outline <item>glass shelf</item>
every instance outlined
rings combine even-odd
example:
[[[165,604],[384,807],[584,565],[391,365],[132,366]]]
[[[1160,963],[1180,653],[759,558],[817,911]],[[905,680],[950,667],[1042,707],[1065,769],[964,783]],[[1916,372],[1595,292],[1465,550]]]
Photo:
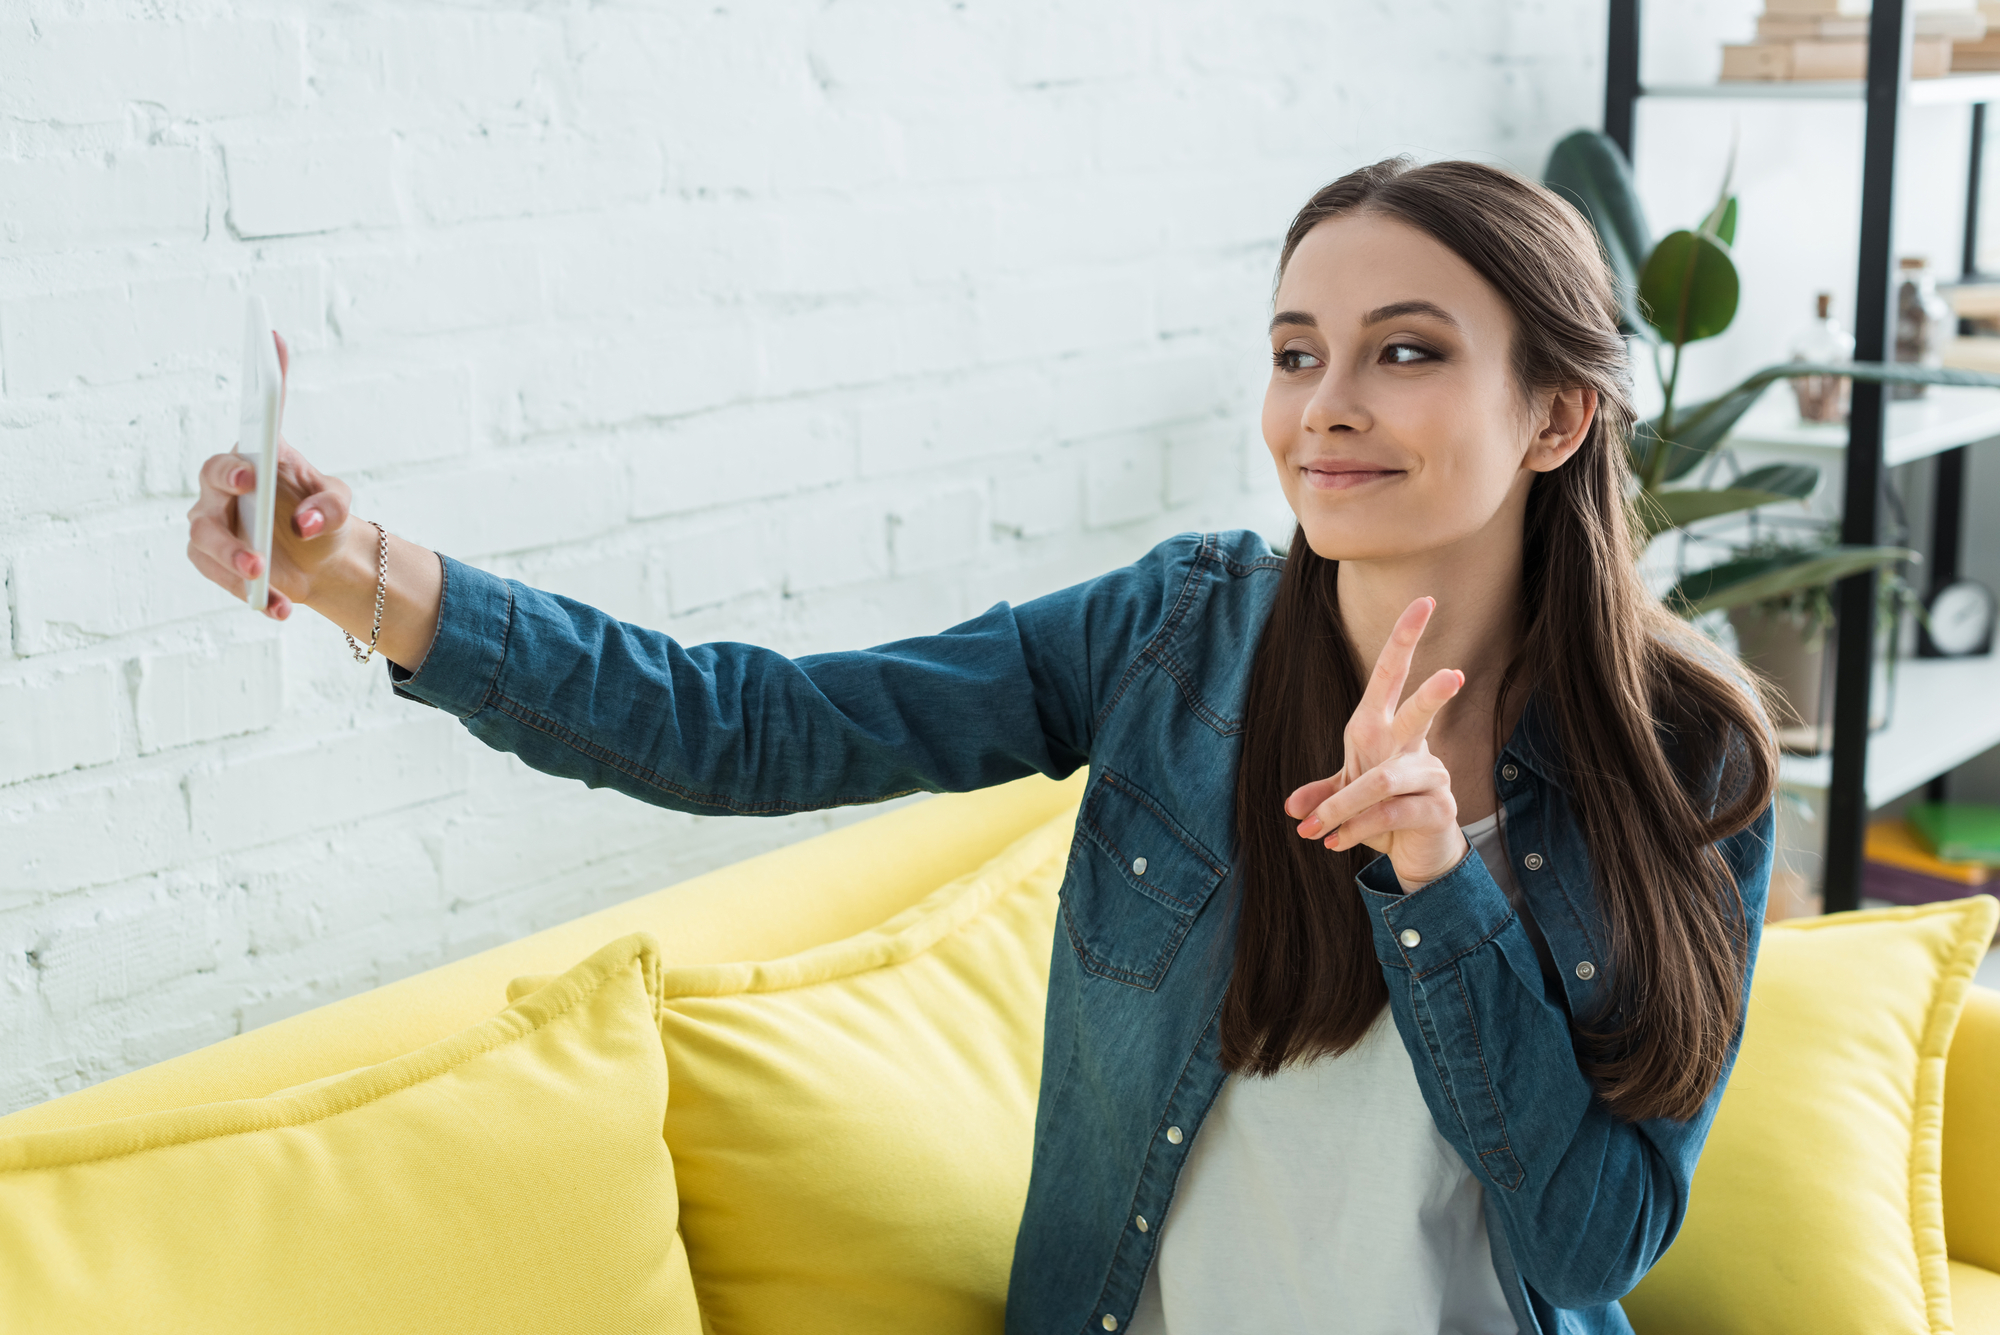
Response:
[[[1889,401],[1884,460],[1886,466],[1905,464],[1958,446],[2000,437],[2000,390],[1958,386],[1931,386],[1923,399]],[[1845,450],[1848,431],[1846,424],[1805,422],[1798,417],[1794,395],[1785,382],[1774,384],[1728,436],[1728,445]]]
[[[1869,737],[1866,782],[1867,807],[1873,811],[2000,743],[2000,660],[1990,656],[1961,659],[1907,659],[1897,662],[1889,724]],[[1780,782],[1788,787],[1812,791],[1826,790],[1831,782],[1831,756],[1786,756],[1780,760]]]
[[[1643,87],[1639,96],[1676,99],[1788,100],[1792,101],[1861,100],[1865,95],[1865,82],[1856,80],[1814,80],[1750,81],[1746,80],[1701,84],[1663,84]],[[2000,72],[1959,73],[1909,82],[1908,101],[1914,105],[1951,105],[2000,100]]]

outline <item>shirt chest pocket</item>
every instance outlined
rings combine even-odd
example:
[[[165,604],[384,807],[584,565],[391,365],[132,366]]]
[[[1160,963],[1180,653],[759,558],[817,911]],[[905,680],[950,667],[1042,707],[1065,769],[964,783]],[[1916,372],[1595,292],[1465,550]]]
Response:
[[[1102,769],[1084,804],[1062,901],[1064,924],[1083,968],[1106,978],[1150,990],[1158,985],[1197,915],[1228,873],[1226,867],[1176,822],[1159,803],[1119,773]]]

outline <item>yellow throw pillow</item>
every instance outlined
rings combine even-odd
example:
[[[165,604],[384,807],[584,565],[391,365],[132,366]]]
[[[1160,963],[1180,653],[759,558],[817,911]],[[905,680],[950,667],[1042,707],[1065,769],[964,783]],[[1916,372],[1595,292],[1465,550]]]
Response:
[[[661,1024],[671,1079],[665,1130],[681,1189],[681,1220],[702,1311],[715,1330],[735,1335],[968,1335],[1002,1330],[1006,1287],[1030,1169],[1048,970],[1060,886],[1074,821],[1073,808],[1018,839],[993,860],[868,932],[774,961],[666,969]]]
[[[1973,975],[1991,939],[2000,904],[1986,895],[1932,905],[1853,912],[1773,924],[1764,930],[1743,1046],[1695,1175],[1688,1217],[1674,1245],[1623,1304],[1639,1335],[1733,1335],[1738,1332],[1810,1332],[1821,1335],[1940,1335],[1953,1329],[1940,1181],[1946,1056]]]
[[[548,986],[474,1027],[404,1056],[265,1098],[215,1103],[0,1139],[0,1329],[45,1335],[186,1332],[390,1333],[603,1331],[698,1332],[701,1327],[677,1226],[675,1173],[661,1137],[668,1083],[655,1020],[660,971],[656,942],[637,933],[606,946]]]

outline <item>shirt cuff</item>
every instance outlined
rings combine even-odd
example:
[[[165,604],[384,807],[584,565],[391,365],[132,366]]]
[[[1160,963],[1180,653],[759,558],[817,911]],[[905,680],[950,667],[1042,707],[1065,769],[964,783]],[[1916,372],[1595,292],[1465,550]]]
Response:
[[[1404,894],[1388,856],[1379,854],[1357,875],[1357,887],[1369,917],[1378,961],[1385,965],[1411,969],[1419,978],[1446,966],[1496,936],[1514,915],[1513,907],[1476,850],[1471,850],[1453,869],[1412,893]]]
[[[440,708],[463,720],[480,711],[490,700],[505,656],[513,609],[513,590],[508,581],[439,553],[442,587],[438,626],[432,643],[420,667],[413,673],[385,659],[394,695]]]

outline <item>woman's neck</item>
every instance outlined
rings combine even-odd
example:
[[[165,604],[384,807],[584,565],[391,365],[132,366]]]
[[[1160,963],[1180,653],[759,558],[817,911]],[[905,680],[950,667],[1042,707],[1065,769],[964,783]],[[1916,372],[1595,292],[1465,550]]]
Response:
[[[1457,668],[1467,676],[1463,690],[1439,715],[1430,732],[1430,748],[1447,762],[1458,779],[1456,757],[1471,765],[1491,765],[1499,678],[1517,649],[1522,631],[1520,606],[1522,551],[1519,526],[1513,526],[1511,542],[1489,528],[1449,547],[1391,559],[1342,561],[1337,570],[1337,594],[1343,623],[1357,653],[1363,681],[1372,670],[1398,617],[1415,598],[1434,596],[1438,605],[1417,647],[1404,690],[1405,697],[1439,669]]]

